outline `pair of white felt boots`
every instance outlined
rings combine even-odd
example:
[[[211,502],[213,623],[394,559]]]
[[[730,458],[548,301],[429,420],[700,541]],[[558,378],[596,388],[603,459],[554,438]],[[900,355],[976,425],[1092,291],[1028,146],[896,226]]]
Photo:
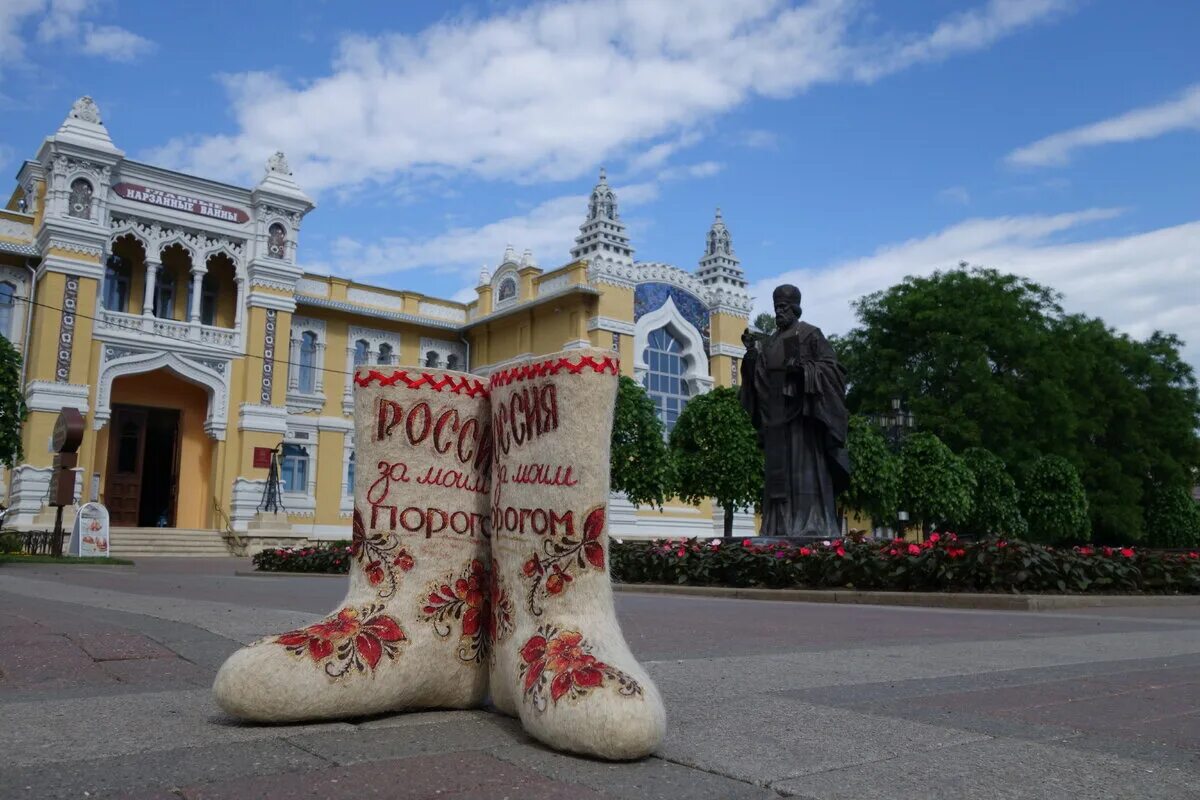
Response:
[[[613,760],[648,756],[662,740],[666,717],[657,689],[630,653],[615,618],[609,574],[606,505],[609,488],[609,446],[619,365],[615,353],[585,348],[534,359],[481,378],[458,372],[362,367],[355,374],[356,475],[349,593],[339,609],[315,624],[258,641],[230,656],[215,678],[214,693],[222,709],[249,721],[276,722],[342,718],[414,709],[480,707],[488,696],[499,711],[520,718],[528,733],[554,748]]]

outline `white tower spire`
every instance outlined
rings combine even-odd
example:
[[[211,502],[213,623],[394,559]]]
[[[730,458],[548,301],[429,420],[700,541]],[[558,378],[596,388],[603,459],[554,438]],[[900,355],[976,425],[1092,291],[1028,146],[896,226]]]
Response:
[[[588,207],[588,215],[575,240],[575,246],[571,251],[572,258],[619,265],[632,266],[634,251],[630,243],[624,223],[620,220],[616,195],[608,185],[605,170],[602,166],[599,175],[599,179],[590,196]]]
[[[699,263],[699,268],[696,274],[698,279],[705,285],[729,288],[745,289],[747,285],[745,274],[733,249],[731,236],[724,223],[719,206],[715,213],[715,217],[707,235],[705,253]]]

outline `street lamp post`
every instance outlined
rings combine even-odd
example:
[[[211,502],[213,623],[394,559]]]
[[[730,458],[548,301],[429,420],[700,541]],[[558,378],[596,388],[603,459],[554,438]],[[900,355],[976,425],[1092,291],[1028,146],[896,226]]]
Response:
[[[911,410],[904,408],[901,398],[895,396],[891,401],[891,408],[887,413],[871,415],[872,421],[881,427],[889,447],[895,454],[900,451],[904,440],[915,424],[915,418]],[[910,519],[907,511],[900,510],[897,515],[897,532],[902,535],[904,524]]]

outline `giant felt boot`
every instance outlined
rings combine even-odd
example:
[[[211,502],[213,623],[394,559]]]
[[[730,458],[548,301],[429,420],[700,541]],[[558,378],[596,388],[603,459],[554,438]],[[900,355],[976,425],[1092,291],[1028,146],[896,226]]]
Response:
[[[606,514],[610,475],[609,450],[619,366],[615,352],[587,349],[567,351],[529,361],[493,374],[490,379],[495,454],[492,501],[492,553],[490,689],[493,704],[503,712],[519,717],[528,733],[555,749],[612,759],[633,759],[647,756],[662,742],[666,718],[659,692],[629,650],[615,617],[609,570]]]
[[[328,617],[304,628],[269,636],[233,654],[219,671],[213,688],[219,705],[230,714],[246,720],[272,722],[352,717],[415,708],[469,708],[481,704],[486,694],[486,602],[489,583],[488,510],[492,456],[487,390],[479,378],[451,371],[361,367],[355,377],[356,465],[352,543],[344,557],[350,560],[349,591],[344,601]]]

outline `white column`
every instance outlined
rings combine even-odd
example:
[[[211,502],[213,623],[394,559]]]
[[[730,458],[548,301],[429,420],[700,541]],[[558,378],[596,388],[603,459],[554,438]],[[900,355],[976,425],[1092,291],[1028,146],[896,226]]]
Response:
[[[245,280],[240,277],[235,277],[237,289],[235,311],[234,328],[240,331],[242,326],[243,316],[243,308],[245,304],[244,290],[245,284]]]
[[[198,325],[200,321],[200,312],[202,288],[203,279],[206,273],[206,268],[202,267],[192,267],[191,274],[192,280],[191,284],[189,318],[189,323],[193,325]]]
[[[316,353],[314,354],[315,390],[315,394],[323,394],[324,357],[325,343],[319,340],[316,345]]]
[[[147,258],[146,263],[146,268],[144,286],[143,315],[148,316],[152,316],[154,312],[154,304],[157,275],[162,265],[159,261]]]
[[[299,387],[299,358],[300,342],[295,336],[289,337],[288,380],[288,387],[290,391],[296,391]]]

